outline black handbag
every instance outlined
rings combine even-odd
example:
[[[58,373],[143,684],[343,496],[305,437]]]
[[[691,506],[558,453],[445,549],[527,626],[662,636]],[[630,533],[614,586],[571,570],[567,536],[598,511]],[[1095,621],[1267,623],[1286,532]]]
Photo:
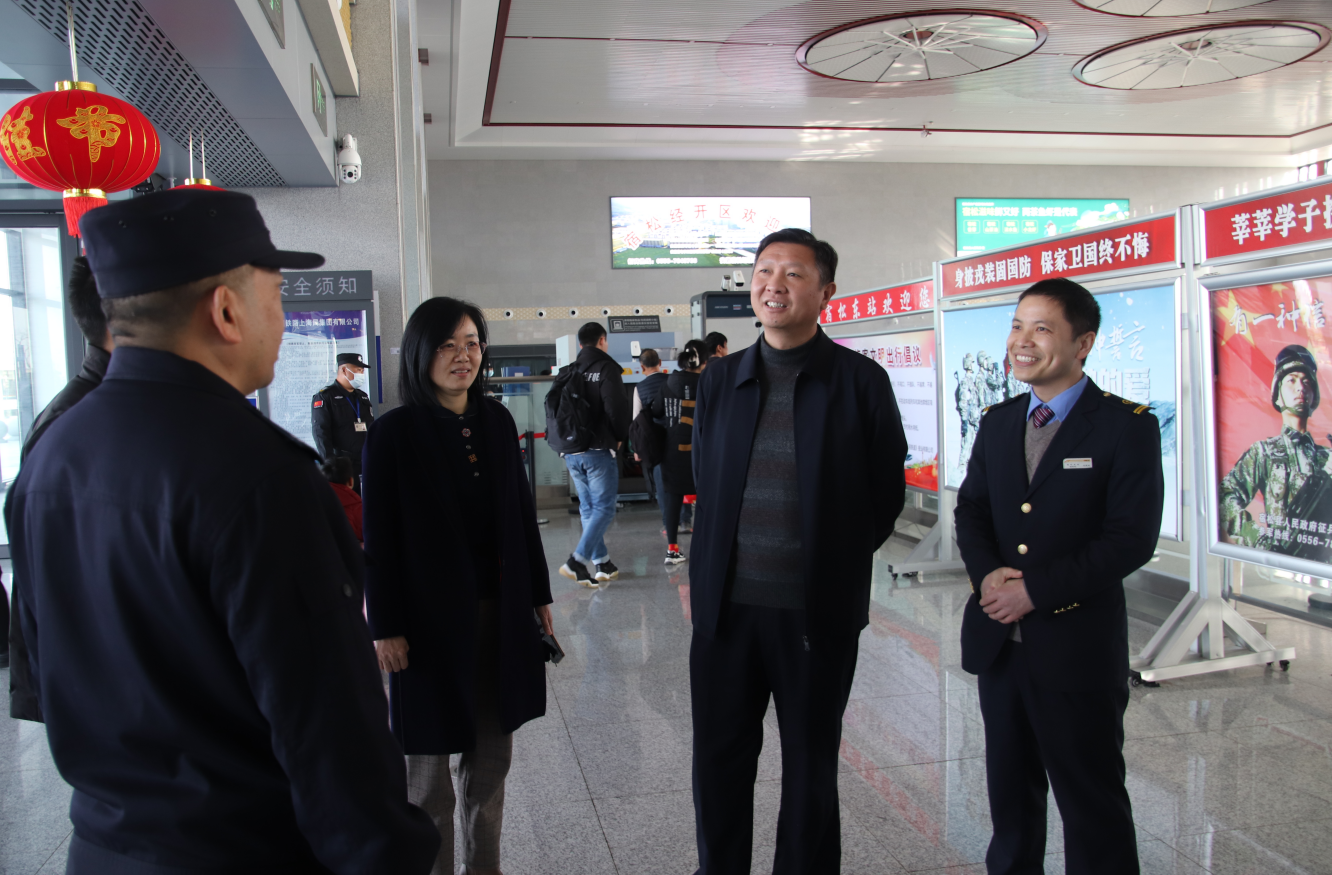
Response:
[[[564,658],[565,654],[557,639],[551,634],[546,633],[539,617],[534,610],[534,617],[537,633],[540,637],[545,661],[556,665]]]

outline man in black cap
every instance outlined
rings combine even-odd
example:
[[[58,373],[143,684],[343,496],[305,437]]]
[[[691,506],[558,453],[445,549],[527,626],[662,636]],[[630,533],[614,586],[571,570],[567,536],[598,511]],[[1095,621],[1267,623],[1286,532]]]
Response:
[[[363,557],[339,504],[319,474],[314,453],[252,409],[245,396],[272,381],[283,329],[279,268],[314,269],[322,256],[276,250],[252,198],[235,192],[175,189],[109,205],[87,213],[79,225],[117,348],[102,384],[52,425],[19,474],[5,504],[23,627],[54,762],[74,791],[69,814],[74,826],[66,872],[169,875],[204,872],[305,873],[429,872],[441,840],[430,818],[407,802],[403,755],[389,733],[385,698],[362,612]]]
[[[366,373],[369,367],[362,359],[359,353],[341,353],[336,356],[337,372],[335,381],[314,395],[312,401],[312,430],[317,450],[325,461],[341,456],[349,458],[353,466],[355,489],[360,492],[362,453],[368,430],[374,419],[371,401],[366,391],[368,385]]]

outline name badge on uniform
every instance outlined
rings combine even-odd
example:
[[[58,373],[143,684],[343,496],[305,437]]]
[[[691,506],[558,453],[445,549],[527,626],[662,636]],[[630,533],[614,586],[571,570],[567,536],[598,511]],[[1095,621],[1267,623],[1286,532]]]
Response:
[[[354,424],[354,430],[357,432],[365,432],[369,429],[365,422],[358,419]],[[1090,467],[1090,461],[1089,459],[1087,467]]]
[[[1072,469],[1092,469],[1092,458],[1065,458],[1063,461],[1063,468],[1067,470]]]

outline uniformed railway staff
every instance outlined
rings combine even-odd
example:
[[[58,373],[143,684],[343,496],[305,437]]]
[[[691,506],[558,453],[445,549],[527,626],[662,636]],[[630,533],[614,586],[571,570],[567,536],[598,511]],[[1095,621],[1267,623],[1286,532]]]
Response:
[[[1328,534],[1318,532],[1318,523],[1332,523],[1332,450],[1317,443],[1307,426],[1320,401],[1316,359],[1305,346],[1291,344],[1282,349],[1275,360],[1271,391],[1272,405],[1281,416],[1281,433],[1253,443],[1222,480],[1218,491],[1223,532],[1234,542],[1264,550],[1326,562],[1332,558]],[[1260,492],[1263,500],[1262,525],[1256,524],[1247,507]]]
[[[1063,277],[1039,281],[1021,295],[1007,347],[1017,377],[1033,390],[990,408],[982,417],[955,514],[958,544],[974,590],[963,612],[962,668],[976,675],[985,730],[987,778],[993,833],[986,859],[989,875],[1043,872],[1047,831],[1046,798],[1052,786],[1064,827],[1066,870],[1071,875],[1133,875],[1139,871],[1134,823],[1125,781],[1123,716],[1129,699],[1127,619],[1123,578],[1150,560],[1158,539],[1164,497],[1159,424],[1148,408],[1102,392],[1082,372],[1100,324],[1099,305],[1087,290]]]
[[[359,493],[362,467],[362,452],[370,424],[375,420],[370,399],[367,393],[366,372],[369,367],[358,353],[343,353],[336,356],[337,372],[335,381],[314,395],[312,401],[312,430],[317,449],[323,460],[341,456],[349,458],[353,466],[355,488]]]
[[[180,875],[204,872],[291,873],[424,873],[430,871],[441,838],[425,813],[408,804],[402,753],[389,732],[386,702],[362,611],[363,554],[311,451],[251,408],[245,396],[272,381],[283,328],[279,268],[317,268],[322,256],[275,249],[252,197],[230,191],[174,190],[111,204],[85,215],[80,228],[117,347],[104,382],[52,426],[25,464],[5,506],[24,627],[54,762],[73,790],[68,874]]]

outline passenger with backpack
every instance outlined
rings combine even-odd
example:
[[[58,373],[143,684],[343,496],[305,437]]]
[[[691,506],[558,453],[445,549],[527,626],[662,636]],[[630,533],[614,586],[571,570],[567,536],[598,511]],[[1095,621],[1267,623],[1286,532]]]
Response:
[[[669,376],[664,392],[656,399],[652,408],[654,415],[664,418],[667,423],[667,436],[662,462],[660,466],[662,488],[659,494],[662,506],[668,544],[665,565],[679,565],[687,559],[679,548],[679,532],[682,507],[686,496],[693,496],[697,492],[694,481],[692,448],[694,415],[700,376],[707,364],[707,351],[702,341],[692,339],[682,350],[678,359],[679,370]]]
[[[644,376],[635,388],[633,395],[631,424],[629,438],[635,460],[641,463],[649,494],[660,504],[661,500],[659,479],[660,475],[661,449],[665,440],[665,421],[652,416],[653,404],[664,389],[667,380],[658,351],[652,349],[644,349],[639,359]]]
[[[575,362],[561,369],[546,399],[547,439],[551,447],[563,457],[578,494],[583,531],[579,543],[559,571],[562,576],[594,589],[618,577],[618,570],[611,560],[603,537],[614,517],[618,485],[616,450],[628,435],[630,421],[630,404],[624,388],[621,366],[609,356],[606,328],[590,321],[577,332],[581,351]]]

